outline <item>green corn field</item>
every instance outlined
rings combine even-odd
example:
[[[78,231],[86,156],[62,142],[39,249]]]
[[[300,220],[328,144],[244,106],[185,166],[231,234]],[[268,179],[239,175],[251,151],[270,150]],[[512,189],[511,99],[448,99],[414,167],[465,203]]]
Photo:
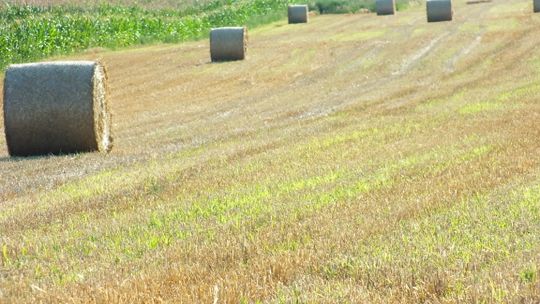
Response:
[[[93,47],[116,48],[149,43],[172,43],[206,37],[210,28],[214,27],[236,25],[246,25],[251,26],[270,22],[286,16],[285,8],[288,3],[297,2],[307,3],[296,0],[211,0],[179,9],[165,8],[154,9],[138,6],[127,6],[104,4],[96,6],[66,5],[45,7],[28,5],[5,5],[0,8],[0,71],[9,64],[31,61],[55,55],[71,53]],[[308,2],[311,9],[323,13],[353,13],[362,9],[374,10],[374,0],[314,0]],[[407,5],[410,0],[397,0],[398,9]]]
[[[154,42],[176,42],[200,38],[206,36],[210,28],[229,25],[248,25],[260,21],[263,16],[270,21],[284,16],[288,0],[266,0],[232,1],[215,0],[200,6],[180,11],[169,9],[150,10],[139,7],[128,7],[105,5],[88,8],[65,6],[42,7],[34,6],[8,6],[0,11],[0,68],[5,68],[7,64],[34,60],[53,55],[69,53],[94,47],[115,48]]]

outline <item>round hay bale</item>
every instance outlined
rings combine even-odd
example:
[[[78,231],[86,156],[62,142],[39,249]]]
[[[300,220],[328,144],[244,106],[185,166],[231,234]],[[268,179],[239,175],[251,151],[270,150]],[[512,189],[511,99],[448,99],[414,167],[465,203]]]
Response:
[[[107,77],[105,69],[100,63],[91,61],[81,61],[73,62],[50,62],[12,65],[6,70],[4,82],[4,118],[6,138],[9,153],[13,156],[24,156],[86,152],[94,151],[107,152],[112,149],[111,122],[111,116],[108,110],[106,86]]]
[[[307,23],[308,21],[308,5],[289,5],[288,8],[288,22],[289,24],[302,23]]]
[[[427,6],[427,20],[428,22],[451,21],[453,17],[452,2],[451,0],[427,0],[426,4]]]
[[[210,45],[211,59],[213,62],[218,61],[243,60],[245,57],[247,49],[247,28],[243,27],[224,27],[220,28],[215,28],[210,31]]]
[[[540,12],[540,0],[534,0],[533,7],[534,5],[534,12],[536,13]]]
[[[395,0],[376,0],[376,9],[377,15],[391,15],[395,14],[396,7],[395,4]]]

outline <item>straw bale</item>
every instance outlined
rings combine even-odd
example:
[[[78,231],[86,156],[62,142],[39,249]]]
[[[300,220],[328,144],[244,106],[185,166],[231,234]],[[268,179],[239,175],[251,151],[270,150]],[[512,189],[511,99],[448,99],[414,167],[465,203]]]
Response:
[[[288,22],[289,24],[302,23],[307,23],[308,21],[308,5],[289,5],[288,8]]]
[[[453,17],[452,2],[451,0],[429,0],[426,2],[427,10],[427,18],[428,22],[451,21]]]
[[[108,109],[107,98],[107,77],[105,69],[99,62],[89,61],[63,61],[10,65],[6,71],[4,82],[4,118],[6,138],[9,153],[13,156],[23,156],[85,152],[95,151],[108,152],[112,149],[111,123],[111,116]]]
[[[210,43],[211,61],[222,61],[241,60],[245,59],[247,48],[247,29],[244,27],[224,27],[220,28],[215,28],[210,31]]]
[[[395,0],[376,0],[376,9],[377,15],[391,15],[395,14],[396,7],[395,2]]]

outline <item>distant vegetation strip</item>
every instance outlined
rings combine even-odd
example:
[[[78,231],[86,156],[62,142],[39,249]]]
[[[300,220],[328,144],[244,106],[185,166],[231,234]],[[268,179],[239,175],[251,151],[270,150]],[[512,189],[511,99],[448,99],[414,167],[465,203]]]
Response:
[[[255,25],[274,21],[285,16],[287,4],[291,2],[307,2],[298,0],[211,0],[179,10],[169,9],[150,9],[134,6],[130,7],[106,4],[97,6],[66,5],[49,7],[26,5],[5,5],[0,10],[0,71],[9,64],[31,61],[54,55],[66,54],[95,47],[115,48],[157,42],[172,43],[205,37],[212,27],[236,25]],[[324,13],[352,13],[364,9],[374,10],[374,0],[308,0],[311,9]],[[417,0],[397,0],[398,8],[405,6],[408,2]]]
[[[9,64],[34,60],[53,55],[69,53],[94,47],[114,48],[154,42],[176,42],[195,39],[208,35],[209,29],[213,27],[262,23],[282,17],[286,14],[286,6],[289,0],[265,0],[231,1],[215,0],[198,7],[194,7],[188,10],[177,11],[169,9],[151,10],[138,7],[127,7],[104,5],[93,7],[54,6],[50,7],[28,6],[8,6],[0,11],[0,70]]]
[[[355,13],[362,10],[375,11],[375,0],[311,0],[306,2],[308,2],[311,10],[317,11],[321,14],[327,14],[331,13],[333,14],[340,13]],[[398,11],[406,8],[411,4],[417,4],[425,0],[396,0],[396,6]]]

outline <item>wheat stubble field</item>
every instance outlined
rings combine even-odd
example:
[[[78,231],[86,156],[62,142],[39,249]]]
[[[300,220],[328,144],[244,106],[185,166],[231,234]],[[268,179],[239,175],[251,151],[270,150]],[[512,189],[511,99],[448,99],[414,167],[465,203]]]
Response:
[[[132,303],[151,302],[218,303],[535,303],[540,301],[540,17],[532,14],[531,0],[495,0],[490,3],[470,4],[457,0],[454,21],[427,25],[423,4],[386,18],[370,14],[314,16],[307,25],[288,25],[283,20],[250,31],[247,61],[210,64],[207,40],[113,51],[92,50],[68,59],[101,59],[108,67],[115,145],[110,155],[90,154],[9,159],[3,135],[0,139],[0,302]]]

